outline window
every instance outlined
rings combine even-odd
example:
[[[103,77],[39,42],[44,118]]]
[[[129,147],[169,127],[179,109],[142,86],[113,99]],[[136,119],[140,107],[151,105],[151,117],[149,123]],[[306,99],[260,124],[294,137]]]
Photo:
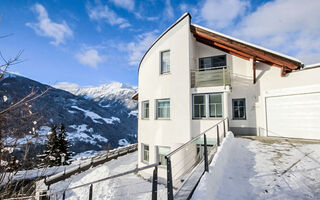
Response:
[[[170,51],[165,51],[161,52],[161,74],[168,73],[170,72]]]
[[[222,117],[222,98],[221,94],[209,94],[209,111],[210,117]]]
[[[149,101],[143,101],[142,104],[142,114],[141,118],[144,119],[148,119],[149,117]]]
[[[158,100],[156,101],[157,109],[156,111],[157,115],[157,119],[169,119],[170,117],[170,99],[160,99],[162,100]]]
[[[194,111],[194,118],[205,118],[206,116],[206,98],[205,94],[202,94],[198,95],[194,95],[194,101],[193,99],[194,107],[193,105]]]
[[[234,99],[232,100],[233,110],[233,119],[238,120],[245,120],[246,118],[246,107],[245,98],[241,98],[243,99]]]
[[[149,145],[142,144],[142,155],[143,153],[142,157],[142,161],[148,163],[149,161]]]
[[[166,166],[167,164],[167,160],[166,162],[165,156],[170,153],[171,149],[170,151],[170,147],[158,146],[158,154],[157,159],[158,157],[158,163],[159,161],[161,166]]]
[[[226,55],[219,55],[221,56],[216,56],[201,58],[199,58],[199,70],[201,71],[210,70],[219,69],[226,66]]]
[[[197,94],[193,95],[193,119],[210,118],[215,118],[222,117],[223,115],[222,98],[222,94],[218,93],[219,94],[215,93],[216,94]]]

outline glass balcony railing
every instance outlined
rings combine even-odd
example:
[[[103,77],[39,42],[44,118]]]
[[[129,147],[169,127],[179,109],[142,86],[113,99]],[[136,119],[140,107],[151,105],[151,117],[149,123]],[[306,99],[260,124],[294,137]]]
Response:
[[[224,86],[231,85],[230,70],[231,69],[227,66],[222,66],[224,67],[219,67],[200,69],[192,70],[191,73],[191,88],[206,87]]]

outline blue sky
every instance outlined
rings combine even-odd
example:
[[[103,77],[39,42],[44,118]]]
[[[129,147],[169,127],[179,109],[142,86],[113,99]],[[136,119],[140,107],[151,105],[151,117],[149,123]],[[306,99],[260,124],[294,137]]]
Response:
[[[24,50],[22,57],[24,62],[11,67],[10,71],[16,72],[35,80],[52,85],[61,82],[75,83],[81,86],[92,85],[98,85],[115,81],[136,85],[138,65],[141,57],[152,42],[169,26],[186,11],[190,12],[192,16],[192,22],[263,46],[301,59],[304,63],[309,64],[320,61],[320,13],[320,0],[303,1],[299,0],[252,1],[246,0],[209,0],[189,1],[165,0],[161,1],[151,0],[144,1],[128,0],[108,0],[100,1],[68,0],[38,1],[2,0],[0,6],[0,13],[3,17],[0,26],[0,35],[13,34],[12,36],[0,39],[0,49],[3,55],[8,58],[13,57],[20,50]]]

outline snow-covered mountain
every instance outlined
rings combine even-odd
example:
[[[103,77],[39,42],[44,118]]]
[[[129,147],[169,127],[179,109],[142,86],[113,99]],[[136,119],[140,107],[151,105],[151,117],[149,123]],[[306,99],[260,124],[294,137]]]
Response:
[[[69,83],[65,82],[61,82],[53,86],[56,88],[61,89],[69,92],[75,95],[82,96],[93,99],[94,100],[99,102],[102,106],[107,107],[112,105],[105,104],[110,100],[115,101],[119,101],[124,103],[128,109],[134,109],[138,106],[137,105],[136,101],[132,100],[131,98],[135,92],[136,92],[137,88],[136,86],[132,86],[118,82],[113,82],[109,84],[105,84],[98,86],[91,86],[81,87],[76,84]]]
[[[11,117],[5,120],[5,129],[2,129],[3,133],[3,139],[14,141],[15,138],[19,138],[22,144],[27,144],[26,137],[33,141],[37,141],[31,133],[34,126],[37,130],[36,135],[42,136],[41,143],[46,139],[45,135],[48,131],[51,124],[58,124],[63,123],[66,127],[68,134],[68,138],[71,142],[72,146],[71,150],[77,153],[94,150],[96,151],[108,148],[115,148],[122,145],[136,142],[137,126],[137,103],[131,99],[132,95],[136,92],[136,87],[116,82],[95,87],[79,87],[78,85],[66,83],[60,83],[56,85],[43,95],[30,103],[30,107],[32,114],[27,119],[21,117],[21,112],[18,108],[10,113]],[[0,80],[0,105],[4,108],[21,99],[27,95],[32,91],[42,92],[49,86],[27,78],[17,75],[7,75],[4,79]],[[38,123],[34,124],[35,120]]]

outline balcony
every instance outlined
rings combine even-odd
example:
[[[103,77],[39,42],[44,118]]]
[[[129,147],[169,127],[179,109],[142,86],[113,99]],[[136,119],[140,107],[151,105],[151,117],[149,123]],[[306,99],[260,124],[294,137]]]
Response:
[[[206,87],[224,86],[231,85],[230,70],[231,69],[227,66],[223,66],[223,67],[216,68],[218,67],[213,68],[209,68],[192,70],[191,73],[191,88]]]

